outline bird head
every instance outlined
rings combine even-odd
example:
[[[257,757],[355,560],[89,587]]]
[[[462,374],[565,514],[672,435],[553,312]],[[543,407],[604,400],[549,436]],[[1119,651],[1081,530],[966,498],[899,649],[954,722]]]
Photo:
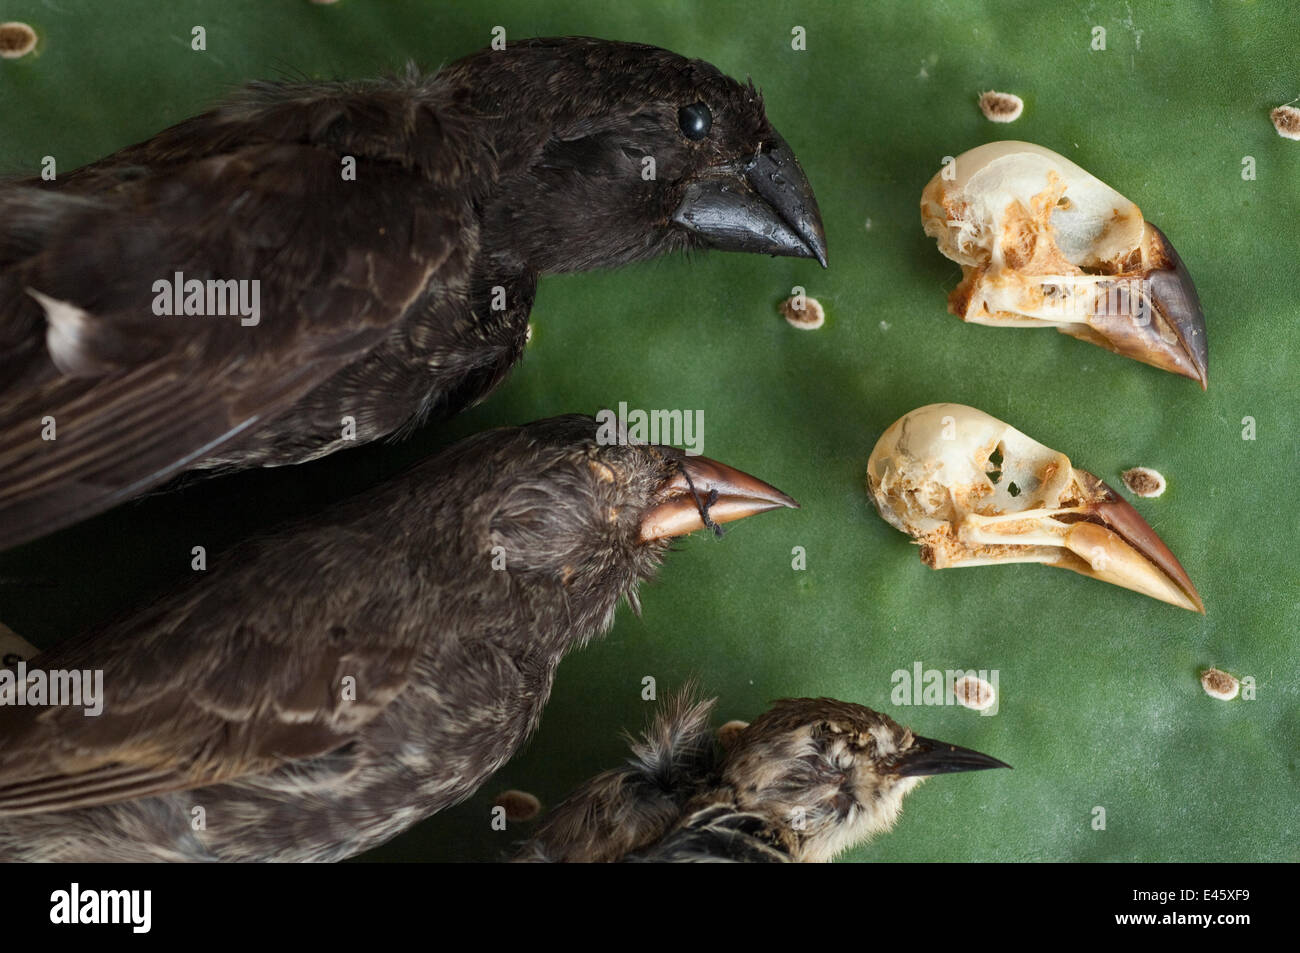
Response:
[[[767,120],[761,96],[751,83],[739,84],[705,61],[688,59],[657,47],[578,37],[518,40],[502,50],[483,50],[439,74],[455,85],[458,107],[485,121],[499,168],[500,184],[484,211],[485,235],[498,236],[520,263],[539,272],[562,272],[620,265],[675,250],[709,248],[811,258],[826,265],[826,239],[814,194],[789,145]]]
[[[822,862],[893,827],[901,811],[902,799],[928,775],[1010,766],[994,758],[969,749],[918,736],[885,715],[857,704],[823,698],[782,700],[748,726],[730,736],[722,771],[723,781],[734,792],[738,808],[768,817],[790,847],[796,861]]]
[[[637,584],[653,575],[671,541],[676,537],[779,507],[798,507],[796,502],[777,489],[743,472],[704,457],[687,455],[673,447],[630,442],[623,431],[586,416],[570,415],[480,435],[462,445],[467,471],[486,479],[474,503],[486,534],[471,545],[498,555],[502,572],[493,574],[521,598],[538,598],[540,604],[562,607],[574,624],[564,629],[585,632],[588,638],[607,625],[620,598],[626,598],[637,611]],[[483,554],[466,554],[470,561]]]

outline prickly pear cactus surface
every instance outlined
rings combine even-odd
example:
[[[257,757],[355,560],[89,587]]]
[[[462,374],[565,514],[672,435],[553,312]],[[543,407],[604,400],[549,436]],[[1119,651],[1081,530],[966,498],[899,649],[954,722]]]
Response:
[[[736,524],[722,541],[696,533],[642,592],[643,617],[622,609],[610,635],[564,661],[539,732],[529,747],[474,797],[368,855],[371,859],[494,860],[529,832],[527,822],[492,829],[492,799],[511,787],[535,793],[547,806],[627,753],[619,732],[638,729],[659,697],[691,678],[720,699],[719,720],[754,718],[776,697],[826,695],[868,704],[928,735],[991,753],[1016,769],[932,779],[910,798],[897,830],[846,856],[847,860],[1300,860],[1300,560],[1296,560],[1300,342],[1296,257],[1300,215],[1300,144],[1277,135],[1268,112],[1298,95],[1292,12],[1283,4],[1054,3],[556,3],[267,3],[245,0],[206,4],[15,2],[3,17],[29,23],[40,37],[33,54],[0,62],[3,172],[34,175],[47,155],[68,171],[200,111],[235,85],[257,77],[369,77],[412,60],[434,68],[506,36],[584,34],[658,44],[754,79],[817,192],[828,235],[830,270],[805,261],[716,253],[541,281],[527,356],[504,387],[470,413],[397,444],[347,452],[297,470],[250,474],[145,499],[0,558],[0,621],[41,647],[185,577],[193,544],[215,552],[249,533],[367,486],[455,438],[496,425],[609,406],[702,411],[704,452],[762,477],[796,497],[804,508]],[[920,194],[945,158],[998,139],[1040,143],[1112,186],[1164,230],[1194,278],[1207,317],[1209,388],[1046,329],[977,326],[948,314],[946,300],[962,273],[921,229]],[[1180,560],[1205,602],[1205,616],[1078,575],[1013,563],[933,572],[907,537],[877,516],[864,486],[868,457],[884,429],[911,409],[943,401],[975,406],[1068,456],[1125,494]],[[926,679],[952,668],[996,677],[997,703],[984,711],[924,703]],[[798,331],[777,310],[799,285],[825,307],[824,327]],[[1137,499],[1122,489],[1121,471],[1140,465],[1160,470],[1169,486],[1159,499]],[[977,98],[990,89],[1022,97],[1024,114],[1007,126],[984,119]],[[1212,665],[1244,680],[1233,702],[1207,696],[1198,677]],[[192,28],[202,25],[207,49],[192,50]]]

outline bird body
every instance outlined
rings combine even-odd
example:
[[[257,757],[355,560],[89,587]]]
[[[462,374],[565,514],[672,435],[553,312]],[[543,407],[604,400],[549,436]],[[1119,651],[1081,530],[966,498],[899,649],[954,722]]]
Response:
[[[695,521],[673,520],[673,536],[703,526],[709,514],[687,482],[718,501],[717,521],[794,503],[769,486],[720,464],[666,447],[598,444],[592,417],[572,416],[478,434],[356,500],[225,553],[200,577],[119,620],[70,638],[27,664],[42,671],[103,671],[103,712],[94,718],[73,707],[0,705],[0,858],[31,860],[338,860],[382,842],[429,814],[464,799],[509,758],[536,727],[562,656],[608,629],[619,600],[636,601],[636,587],[657,568],[671,537],[646,530],[674,508],[695,513]]]
[[[219,107],[52,182],[29,180],[0,184],[0,550],[105,510],[182,471],[289,465],[405,430],[483,399],[522,356],[537,280],[542,274],[612,267],[682,249],[711,247],[825,258],[824,238],[813,195],[789,148],[768,122],[759,95],[708,64],[652,47],[581,38],[525,40],[466,58],[437,73],[355,83],[258,83]],[[260,311],[256,321],[227,313],[170,314],[174,279],[255,289]]]
[[[859,705],[826,698],[782,699],[749,726],[721,734],[717,745],[707,725],[716,701],[695,702],[689,689],[664,706],[641,741],[633,745],[633,758],[624,766],[593,778],[553,810],[515,859],[538,862],[825,862],[895,826],[904,798],[928,775],[1009,766],[984,754],[917,736],[885,715]]]

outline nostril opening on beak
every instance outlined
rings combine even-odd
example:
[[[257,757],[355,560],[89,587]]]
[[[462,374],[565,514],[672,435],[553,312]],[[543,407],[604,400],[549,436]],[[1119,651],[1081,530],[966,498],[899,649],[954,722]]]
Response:
[[[720,494],[716,488],[710,490],[703,501],[691,478],[689,469],[679,462],[679,468],[686,481],[699,513],[704,526],[715,534],[716,538],[722,538],[725,532],[721,526],[714,522],[709,513],[710,508],[717,504]]]

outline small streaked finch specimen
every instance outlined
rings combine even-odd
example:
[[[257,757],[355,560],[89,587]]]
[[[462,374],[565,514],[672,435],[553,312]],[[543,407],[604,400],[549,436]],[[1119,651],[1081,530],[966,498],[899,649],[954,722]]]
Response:
[[[685,692],[667,703],[643,737],[633,744],[629,763],[591,779],[545,817],[535,836],[523,846],[516,860],[551,862],[824,862],[891,829],[897,821],[904,797],[928,776],[1011,766],[979,752],[913,734],[887,716],[860,705],[824,698],[784,699],[719,746],[708,724],[715,701],[696,702]]]

